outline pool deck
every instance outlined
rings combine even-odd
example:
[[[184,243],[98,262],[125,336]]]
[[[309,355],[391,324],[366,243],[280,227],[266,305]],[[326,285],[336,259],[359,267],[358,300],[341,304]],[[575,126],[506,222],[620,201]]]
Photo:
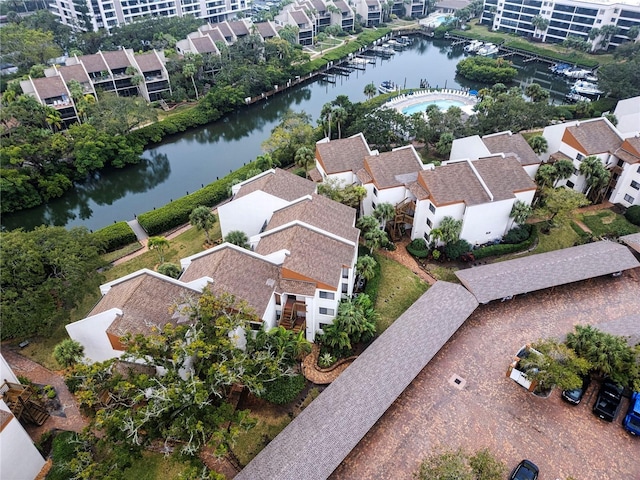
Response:
[[[466,90],[442,89],[440,90],[419,90],[415,91],[410,94],[401,94],[383,105],[388,108],[393,108],[402,113],[404,109],[423,103],[435,101],[448,100],[458,101],[465,104],[459,108],[467,115],[474,115],[473,109],[477,102],[477,97],[469,94]]]

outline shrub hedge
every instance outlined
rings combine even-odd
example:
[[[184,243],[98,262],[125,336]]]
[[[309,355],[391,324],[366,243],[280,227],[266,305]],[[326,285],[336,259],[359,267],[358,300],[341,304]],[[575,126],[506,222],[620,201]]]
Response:
[[[286,404],[292,402],[305,387],[305,378],[301,375],[296,375],[292,376],[284,376],[266,384],[264,392],[259,396],[262,398],[274,404]]]
[[[408,252],[412,255],[417,258],[427,258],[429,254],[429,250],[425,240],[422,238],[417,238],[408,244],[406,248]]]
[[[635,225],[640,226],[640,205],[635,205],[628,208],[624,215],[627,220],[631,223]]]
[[[534,225],[531,230],[531,234],[527,240],[517,244],[500,244],[488,246],[473,250],[474,259],[480,259],[492,256],[503,255],[518,252],[529,248],[537,241],[538,235],[538,230]]]
[[[530,224],[525,224],[523,225],[517,226],[511,229],[503,239],[502,243],[511,244],[517,244],[522,242],[528,239],[531,233],[531,228],[532,228]]]
[[[137,241],[137,237],[129,225],[125,221],[121,221],[103,228],[93,233],[103,244],[104,252],[110,252]]]
[[[244,180],[246,177],[246,173],[257,167],[254,161],[231,173],[223,178],[212,183],[202,188],[191,194],[171,202],[164,206],[142,214],[138,216],[138,221],[148,234],[152,236],[166,232],[189,221],[189,216],[195,207],[203,205],[212,207],[229,197],[229,189],[235,180]]]

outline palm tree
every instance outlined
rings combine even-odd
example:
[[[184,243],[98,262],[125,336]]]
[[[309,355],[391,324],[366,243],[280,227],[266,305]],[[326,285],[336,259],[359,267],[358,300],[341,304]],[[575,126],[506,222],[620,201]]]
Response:
[[[548,91],[544,89],[537,83],[532,83],[526,87],[524,91],[525,95],[529,97],[534,103],[546,102],[549,98],[550,95]]]
[[[512,227],[514,223],[520,225],[524,224],[529,217],[531,216],[532,212],[531,206],[524,202],[520,200],[516,200],[513,205],[509,216],[512,220]]]
[[[320,113],[320,117],[322,124],[325,128],[325,135],[330,141],[331,137],[331,129],[333,109],[333,105],[330,103],[325,103],[322,108]]]
[[[238,246],[242,248],[249,249],[250,245],[249,244],[249,240],[247,236],[243,231],[237,230],[233,230],[228,233],[225,238],[225,242]]]
[[[375,275],[375,268],[377,264],[376,260],[372,256],[368,255],[364,255],[359,257],[358,258],[355,267],[357,273],[362,277],[368,281],[372,279]]]
[[[610,181],[610,173],[602,164],[601,160],[596,156],[588,156],[581,161],[579,172],[586,177],[587,189],[585,195],[592,200],[593,200],[590,195],[597,199],[600,189],[603,187]]]
[[[200,99],[199,98],[198,90],[195,83],[194,76],[197,72],[197,68],[195,64],[193,63],[188,63],[183,66],[183,68],[182,72],[184,76],[190,77],[193,85],[196,97],[196,100]]]
[[[363,233],[366,233],[367,231],[379,229],[379,221],[372,215],[364,215],[366,216],[361,216],[356,225]]]
[[[45,107],[46,111],[46,115],[45,120],[52,132],[54,132],[62,127],[62,121],[60,112],[52,107]]]
[[[364,233],[363,237],[366,245],[372,252],[376,250],[387,243],[388,243],[388,237],[385,231],[378,228],[375,228]]]
[[[459,239],[461,233],[462,227],[462,220],[457,220],[450,216],[445,216],[441,221],[438,227],[441,232],[440,239],[446,244],[453,242]]]
[[[554,169],[556,178],[554,182],[554,186],[556,186],[557,182],[561,180],[565,180],[570,178],[574,171],[574,166],[572,161],[565,159],[561,159],[553,164]]]
[[[530,138],[528,142],[530,146],[537,155],[540,155],[546,152],[548,148],[548,143],[546,139],[541,135],[537,135]]]
[[[189,217],[190,223],[194,226],[199,230],[204,230],[206,239],[206,243],[209,244],[210,240],[209,231],[217,221],[217,218],[215,214],[213,214],[210,208],[206,206],[197,206],[191,213]]]
[[[540,166],[537,171],[535,179],[540,189],[553,185],[555,181],[556,177],[556,172],[554,166],[547,163]]]
[[[301,146],[296,150],[294,159],[296,164],[304,169],[305,173],[305,178],[309,178],[308,177],[309,164],[313,163],[315,159],[315,154],[313,150],[305,146]]]
[[[373,98],[377,93],[377,89],[374,83],[373,82],[368,84],[364,86],[364,92],[365,96],[369,99]]]
[[[395,217],[395,207],[391,203],[387,202],[379,203],[374,210],[373,215],[376,219],[380,221],[380,225],[383,230],[388,221]]]
[[[549,24],[550,23],[548,19],[546,19],[539,15],[535,15],[531,20],[531,25],[535,27],[536,31],[544,31],[548,28]]]
[[[160,236],[149,237],[147,246],[151,250],[156,250],[158,254],[159,258],[159,262],[160,264],[164,263],[164,254],[166,250],[170,246],[169,242],[164,236]]]
[[[336,107],[333,111],[333,116],[337,124],[338,132],[338,137],[340,140],[341,136],[341,124],[346,120],[347,116],[347,112],[345,108],[341,107]]]

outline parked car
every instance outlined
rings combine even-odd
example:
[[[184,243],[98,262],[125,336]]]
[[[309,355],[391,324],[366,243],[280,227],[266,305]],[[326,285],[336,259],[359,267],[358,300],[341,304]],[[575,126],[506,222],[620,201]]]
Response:
[[[589,376],[588,374],[582,377],[582,385],[578,388],[570,390],[566,390],[562,391],[562,399],[574,405],[578,405],[581,401],[589,386],[591,382],[590,374]]]
[[[606,421],[611,422],[616,418],[620,410],[622,402],[623,387],[615,384],[610,381],[605,381],[601,387],[596,401],[593,407],[593,413]]]
[[[640,392],[634,392],[632,395],[631,400],[627,414],[623,421],[623,425],[625,429],[633,435],[640,436]]]
[[[509,479],[512,480],[537,480],[539,472],[538,467],[532,462],[528,460],[524,459],[519,463],[513,471]]]

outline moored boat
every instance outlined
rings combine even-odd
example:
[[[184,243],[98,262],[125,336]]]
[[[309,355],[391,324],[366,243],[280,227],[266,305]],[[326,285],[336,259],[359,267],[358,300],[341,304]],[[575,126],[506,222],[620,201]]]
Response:
[[[478,49],[477,54],[481,56],[487,56],[492,55],[496,53],[498,53],[499,49],[497,45],[490,43],[486,43],[485,45]]]
[[[598,95],[603,93],[598,87],[598,85],[596,84],[580,80],[575,82],[572,88],[572,92],[582,95]]]
[[[474,53],[484,45],[484,42],[477,40],[473,40],[463,48],[466,53]]]
[[[378,87],[379,94],[383,94],[395,92],[400,90],[399,86],[392,81],[388,80],[387,81],[383,81]]]

